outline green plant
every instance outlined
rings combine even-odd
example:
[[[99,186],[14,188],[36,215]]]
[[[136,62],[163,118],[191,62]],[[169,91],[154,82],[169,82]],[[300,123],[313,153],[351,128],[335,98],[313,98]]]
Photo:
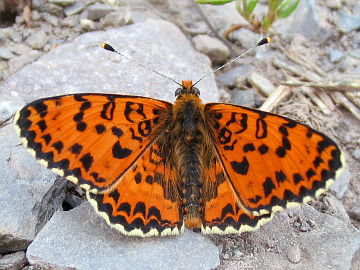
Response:
[[[268,0],[268,9],[266,14],[264,18],[260,21],[256,19],[253,13],[259,1],[260,0],[236,0],[236,1],[235,6],[237,10],[247,21],[253,28],[253,30],[258,31],[261,29],[261,31],[266,33],[274,22],[279,18],[285,18],[289,16],[297,7],[300,1],[301,0]],[[203,4],[221,5],[235,1],[235,0],[195,0],[196,3]]]

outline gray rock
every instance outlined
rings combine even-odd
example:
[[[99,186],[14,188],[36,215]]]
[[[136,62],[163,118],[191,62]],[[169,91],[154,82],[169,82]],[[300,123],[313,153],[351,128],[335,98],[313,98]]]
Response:
[[[46,0],[32,0],[32,7],[35,9],[41,8],[39,7],[47,2],[47,0]]]
[[[327,0],[326,2],[326,6],[332,9],[337,9],[341,8],[341,4],[342,6],[341,0]]]
[[[350,50],[349,53],[350,56],[360,59],[360,49],[352,49],[354,50]]]
[[[250,73],[247,80],[251,85],[259,90],[264,96],[269,96],[274,90],[275,92],[275,87],[270,80],[269,80],[263,76],[256,72],[251,72],[253,73]]]
[[[9,60],[14,57],[14,55],[10,49],[6,47],[0,47],[0,59],[7,60]]]
[[[33,10],[31,14],[31,17],[33,21],[40,21],[41,19],[41,17],[38,11],[37,10]]]
[[[360,207],[356,205],[357,206],[353,206],[349,211],[349,216],[353,219],[360,221]]]
[[[241,76],[241,78],[245,83],[245,79],[249,76],[250,72],[254,70],[254,66],[248,64],[246,65],[236,66],[218,75],[217,76],[217,80],[221,86],[226,86],[232,88],[236,87],[237,78]]]
[[[27,44],[34,49],[42,49],[48,40],[48,37],[45,31],[41,30],[39,30],[27,38],[26,41]]]
[[[298,245],[294,245],[296,246],[290,246],[287,251],[287,257],[290,262],[295,263],[299,263],[301,259],[301,250]]]
[[[348,33],[352,31],[360,29],[360,17],[349,14],[342,10],[339,10],[338,13],[338,17],[337,24],[340,30],[345,33]]]
[[[247,241],[256,247],[252,254],[246,254],[243,260],[225,264],[223,269],[244,269],[255,270],[259,269],[278,270],[293,269],[326,270],[330,269],[343,270],[354,270],[357,268],[351,268],[353,256],[360,246],[360,232],[348,222],[344,222],[333,216],[319,212],[309,205],[305,205],[301,207],[291,208],[294,218],[289,218],[287,212],[277,213],[272,221],[266,224],[258,230],[252,233],[248,233],[246,236]],[[312,220],[312,227],[309,231],[293,234],[294,227],[291,224],[298,218],[305,220]],[[276,239],[276,245],[273,252],[269,252],[267,245],[269,239]],[[297,250],[291,257],[293,261],[289,261],[289,252],[294,246],[298,246],[300,250],[300,259],[298,262],[299,254]],[[298,261],[296,265],[293,264]]]
[[[0,253],[6,253],[24,250],[34,238],[36,234],[42,227],[53,213],[59,206],[64,197],[64,187],[66,182],[63,180],[56,180],[57,178],[52,172],[39,165],[31,155],[27,153],[24,147],[19,145],[20,140],[16,133],[12,124],[0,128],[0,144],[3,148],[0,152],[0,163],[3,167],[0,171],[0,185],[2,189],[0,196]]]
[[[330,61],[334,63],[339,62],[344,55],[344,52],[340,51],[341,50],[331,49],[330,52]]]
[[[355,253],[352,259],[351,266],[351,270],[356,270],[360,269],[360,247]]]
[[[95,30],[96,27],[94,21],[84,18],[80,20],[80,24],[82,28],[88,31],[89,30]]]
[[[10,36],[11,40],[12,40],[17,43],[21,42],[23,39],[22,35],[18,32],[14,32],[16,31],[12,32]]]
[[[237,89],[233,89],[231,92],[231,102],[232,104],[241,105],[249,107],[254,107],[255,105],[254,91],[250,89],[248,90]]]
[[[24,251],[19,251],[19,252],[8,254],[1,258],[0,259],[0,269],[5,270],[19,270],[27,264],[27,260]]]
[[[92,5],[91,5],[86,8],[85,14],[83,18],[84,18],[95,21],[99,20],[104,17],[108,14],[115,11],[115,7],[112,5],[110,5],[97,3]]]
[[[343,197],[348,189],[348,186],[351,178],[351,174],[347,166],[346,166],[341,174],[332,185],[331,184],[330,190],[334,192],[336,197],[339,199],[343,198]]]
[[[46,12],[54,15],[59,16],[63,13],[63,8],[61,6],[50,3],[44,3],[46,4],[42,4],[39,8],[39,11],[42,12]]]
[[[70,16],[73,15],[78,14],[83,11],[85,7],[91,3],[91,0],[78,0],[72,5],[68,6],[64,8],[64,12],[66,16]]]
[[[72,5],[77,1],[75,0],[50,0],[47,2],[61,6],[65,6],[63,7],[67,6]]]
[[[96,269],[101,270],[116,269],[215,269],[219,264],[218,248],[205,236],[186,230],[184,234],[174,237],[156,237],[144,239],[123,236],[117,231],[107,226],[104,220],[96,215],[89,203],[85,203],[80,206],[67,212],[57,212],[40,232],[27,250],[27,257],[31,265],[48,269],[70,269],[79,270]]]
[[[102,21],[101,23],[101,27],[103,28],[109,26],[122,26],[128,24],[130,19],[128,16],[127,8],[126,10],[125,8],[114,12],[112,12],[106,15]]]
[[[9,73],[11,74],[27,64],[28,64],[34,61],[40,57],[41,55],[41,53],[39,51],[35,50],[31,50],[22,55],[14,57],[13,58],[9,60]]]
[[[117,49],[123,53],[161,73],[165,74],[179,82],[183,79],[191,79],[195,81],[205,73],[211,71],[209,59],[193,49],[190,43],[176,26],[164,21],[150,21],[101,32],[93,32],[84,34],[63,45],[57,47],[30,65],[24,67],[15,75],[8,78],[0,87],[0,93],[5,95],[11,91],[18,92],[23,99],[28,102],[41,97],[71,93],[86,92],[97,92],[140,95],[174,102],[174,93],[178,86],[171,81],[161,77],[113,53],[104,50],[98,45],[105,41],[111,44]],[[218,101],[219,95],[212,73],[198,84],[203,102]]]
[[[74,27],[79,24],[80,20],[79,22],[79,16],[77,15],[71,15],[64,18],[64,19],[61,23],[62,26],[69,27]]]
[[[358,147],[352,151],[352,155],[356,160],[360,161],[360,147]]]
[[[214,63],[224,63],[228,58],[230,53],[229,50],[225,44],[221,41],[215,38],[211,37],[207,35],[196,35],[192,40],[194,43],[196,49],[200,52],[207,55]]]
[[[254,32],[244,28],[242,28],[238,30],[233,32],[230,36],[230,39],[235,41],[240,44],[243,48],[247,49],[257,44],[261,38],[262,37],[258,34]]]
[[[43,17],[44,17],[44,19],[52,25],[54,26],[58,26],[59,24],[59,18],[56,16],[49,14],[45,13]]]
[[[322,25],[322,21],[319,15],[319,11],[315,0],[309,0],[305,1],[301,1],[295,11],[288,17],[284,19],[280,19],[275,22],[272,27],[276,32],[283,33],[291,33],[291,35],[296,33],[300,34],[308,39],[316,38],[321,41],[322,40],[326,40],[332,34],[328,26]]]

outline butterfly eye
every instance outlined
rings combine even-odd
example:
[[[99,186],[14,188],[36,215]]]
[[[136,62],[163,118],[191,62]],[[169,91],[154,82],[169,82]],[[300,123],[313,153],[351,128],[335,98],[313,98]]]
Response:
[[[200,92],[198,88],[194,87],[193,86],[193,90],[192,88],[194,94],[198,96],[200,95]]]
[[[178,88],[175,92],[175,97],[176,97],[181,94],[181,93],[183,89],[184,88]]]

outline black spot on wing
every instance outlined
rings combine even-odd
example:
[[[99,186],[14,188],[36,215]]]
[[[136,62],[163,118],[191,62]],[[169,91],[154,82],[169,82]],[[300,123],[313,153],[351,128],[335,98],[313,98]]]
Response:
[[[98,134],[102,134],[105,130],[106,132],[106,127],[105,126],[101,124],[97,124],[95,127],[96,130]]]
[[[53,147],[56,149],[59,154],[60,154],[64,146],[62,142],[60,141],[55,142],[52,146]]]
[[[248,161],[246,157],[245,156],[241,162],[233,161],[231,163],[232,169],[237,173],[242,175],[246,175],[248,171],[249,167],[249,165]]]
[[[87,153],[80,158],[80,162],[81,162],[83,166],[86,171],[90,171],[89,170],[91,167],[93,162],[93,158],[91,154],[89,153]]]
[[[69,150],[74,154],[80,154],[83,148],[83,146],[77,143],[76,143],[72,145]]]
[[[267,177],[264,182],[263,185],[264,193],[266,197],[270,194],[272,193],[272,191],[275,187],[275,186],[272,179],[269,177]]]
[[[121,146],[119,141],[113,145],[112,151],[113,157],[117,158],[118,159],[123,159],[129,156],[132,152],[133,151],[127,148],[124,148]]]

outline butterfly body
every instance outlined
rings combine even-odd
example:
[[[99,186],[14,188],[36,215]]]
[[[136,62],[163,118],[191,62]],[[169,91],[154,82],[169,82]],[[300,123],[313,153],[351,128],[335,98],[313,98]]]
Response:
[[[146,236],[179,234],[185,227],[200,229],[204,233],[237,233],[253,230],[271,219],[274,212],[318,196],[326,190],[343,168],[344,160],[340,150],[333,140],[307,126],[285,117],[249,108],[228,104],[215,103],[203,104],[199,97],[199,90],[193,86],[191,81],[183,81],[182,87],[176,91],[177,98],[174,104],[146,97],[102,94],[77,94],[41,99],[28,104],[16,114],[14,121],[19,134],[30,151],[42,164],[86,190],[86,196],[98,214],[104,218],[109,225],[127,235]]]

